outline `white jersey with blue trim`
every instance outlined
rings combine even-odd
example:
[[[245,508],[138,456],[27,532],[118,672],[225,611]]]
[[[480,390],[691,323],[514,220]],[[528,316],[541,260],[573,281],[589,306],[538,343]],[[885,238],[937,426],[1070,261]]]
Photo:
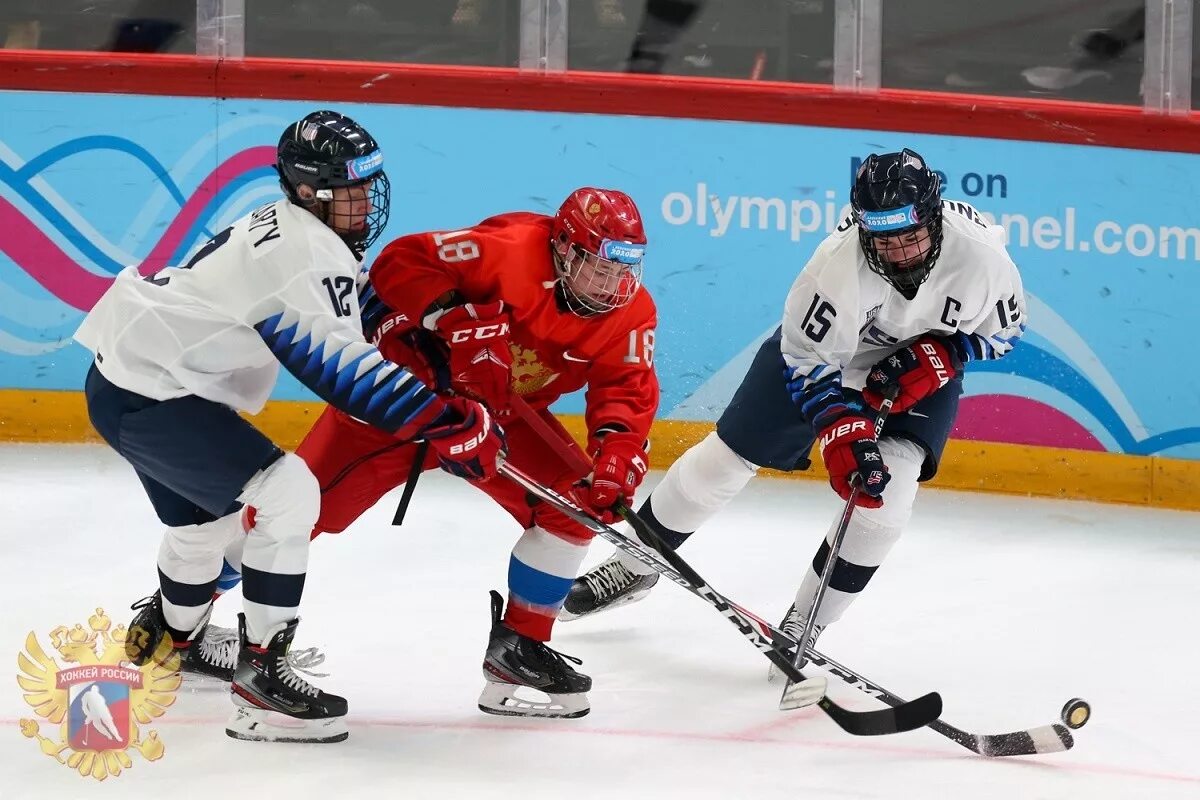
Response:
[[[793,284],[784,305],[781,352],[793,379],[803,377],[812,383],[840,372],[843,386],[860,390],[871,367],[886,356],[927,334],[951,338],[957,349],[972,359],[998,359],[1010,351],[1026,327],[1025,297],[1019,272],[1005,249],[1003,228],[989,223],[975,209],[965,202],[943,200],[943,239],[941,253],[930,274],[911,301],[871,269],[860,246],[857,227],[849,218],[821,243]]]
[[[121,272],[78,329],[74,338],[96,354],[97,367],[108,380],[125,389],[160,401],[192,394],[253,414],[261,410],[275,385],[280,362],[325,401],[385,430],[396,430],[432,400],[432,394],[405,369],[383,359],[377,349],[363,339],[356,282],[359,272],[357,260],[338,236],[312,214],[284,199],[258,208],[212,238],[187,264],[144,277],[131,267]]]

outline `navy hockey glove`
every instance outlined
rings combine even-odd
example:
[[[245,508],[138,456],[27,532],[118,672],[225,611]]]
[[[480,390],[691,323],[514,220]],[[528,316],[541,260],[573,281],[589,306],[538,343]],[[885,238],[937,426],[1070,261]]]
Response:
[[[959,362],[945,339],[940,337],[924,336],[910,345],[899,350],[877,363],[868,374],[862,393],[865,401],[874,408],[880,409],[884,395],[889,388],[899,386],[899,391],[892,405],[892,412],[903,412],[944,386],[957,375]]]
[[[445,399],[446,411],[438,422],[423,429],[421,433],[436,454],[441,468],[457,476],[474,481],[485,481],[495,476],[503,457],[507,455],[507,443],[502,429],[494,423],[487,409],[476,401],[460,396]]]

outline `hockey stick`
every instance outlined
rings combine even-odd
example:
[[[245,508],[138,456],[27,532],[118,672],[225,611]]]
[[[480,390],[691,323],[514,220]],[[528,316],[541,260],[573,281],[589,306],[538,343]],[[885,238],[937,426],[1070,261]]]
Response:
[[[1080,728],[1090,719],[1090,705],[1076,697],[1065,705],[1061,716],[1066,725],[1057,723],[1010,733],[986,735],[969,733],[935,718],[928,724],[933,730],[975,753],[988,757],[1040,754],[1064,751],[1073,747],[1074,741],[1068,727]],[[906,701],[810,647],[805,650],[810,663],[836,676],[849,685],[905,714],[912,714],[915,704]],[[770,633],[776,642],[786,649],[796,648],[797,641],[746,610],[727,601],[729,608],[716,607],[732,619],[731,613],[741,612],[749,622]],[[562,439],[521,400],[514,408],[531,427],[553,445]],[[642,552],[631,552],[627,539],[611,528],[607,534],[584,522],[604,538],[678,583],[678,578],[642,558]],[[564,461],[583,472],[590,468],[577,449],[562,441],[562,447],[556,449]],[[625,509],[623,515],[642,538],[653,539],[654,532],[630,510]],[[889,411],[893,397],[888,397],[885,404]],[[881,419],[876,422],[877,431],[883,426]],[[684,587],[695,593],[699,593],[689,584]]]
[[[859,495],[863,485],[857,472],[852,475],[850,482],[850,494],[846,501],[821,573],[818,587],[810,606],[796,652],[794,666],[798,669],[804,668],[807,651],[812,641],[812,634],[820,604],[828,587]],[[897,385],[888,389],[881,403],[874,425],[875,439],[879,437],[899,390]],[[790,679],[785,686],[781,698],[781,704],[787,696],[790,685]]]
[[[929,723],[930,728],[972,752],[987,757],[1041,754],[1065,751],[1074,746],[1074,739],[1067,727],[1080,728],[1090,719],[1090,707],[1085,700],[1074,698],[1064,705],[1061,715],[1064,724],[1057,723],[1009,733],[985,735],[966,732],[939,719]],[[810,663],[823,669],[857,689],[895,708],[903,707],[906,701],[810,647],[807,652]],[[778,641],[790,646],[791,642],[786,637]]]
[[[573,441],[567,441],[560,435],[520,397],[514,399],[513,410],[531,429],[546,442],[569,467],[582,475],[586,475],[592,471],[592,466]],[[827,687],[827,680],[822,678],[806,678],[798,685],[789,679],[779,702],[779,710],[788,711],[814,704],[823,696]],[[700,580],[685,586],[690,590],[704,582]]]
[[[405,483],[401,498],[399,502],[392,522],[392,526],[400,526],[405,516],[413,495],[418,480],[423,471],[423,466],[430,446],[428,440],[423,439],[419,443],[414,457],[415,459],[411,467]]]
[[[796,683],[796,707],[813,702],[805,694],[821,686],[821,696],[816,702],[829,717],[844,730],[853,735],[881,735],[901,732],[925,726],[940,715],[942,702],[939,694],[933,693],[892,708],[861,712],[846,709],[823,695],[823,681],[810,682],[772,642],[777,640],[795,643],[790,637],[713,590],[692,568],[658,539],[652,529],[625,505],[618,505],[617,510],[634,528],[635,532],[658,551],[648,550],[581,510],[566,498],[533,480],[508,463],[502,463],[499,471],[536,497],[546,502],[625,552],[714,606],[758,649]]]

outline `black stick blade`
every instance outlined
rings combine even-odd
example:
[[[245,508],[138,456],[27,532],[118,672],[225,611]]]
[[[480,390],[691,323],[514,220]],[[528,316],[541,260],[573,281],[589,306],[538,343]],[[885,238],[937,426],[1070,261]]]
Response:
[[[914,730],[928,725],[936,720],[942,713],[942,697],[936,692],[931,692],[912,701],[905,702],[895,707],[866,712],[852,712],[837,705],[825,697],[817,704],[844,730],[853,735],[865,736],[886,735]]]

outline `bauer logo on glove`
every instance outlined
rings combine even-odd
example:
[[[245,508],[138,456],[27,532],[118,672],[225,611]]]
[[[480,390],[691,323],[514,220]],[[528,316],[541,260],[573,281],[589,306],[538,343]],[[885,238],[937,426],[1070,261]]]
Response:
[[[859,432],[866,432],[870,423],[866,418],[858,417],[849,421],[843,422],[824,431],[820,438],[820,448],[823,453],[826,446],[835,440],[847,437],[852,433]]]
[[[906,347],[902,348],[875,365],[868,374],[862,393],[865,401],[874,408],[881,408],[886,388],[897,387],[897,394],[892,405],[892,412],[903,412],[948,384],[957,375],[958,371],[945,340],[939,337],[925,336]]]

